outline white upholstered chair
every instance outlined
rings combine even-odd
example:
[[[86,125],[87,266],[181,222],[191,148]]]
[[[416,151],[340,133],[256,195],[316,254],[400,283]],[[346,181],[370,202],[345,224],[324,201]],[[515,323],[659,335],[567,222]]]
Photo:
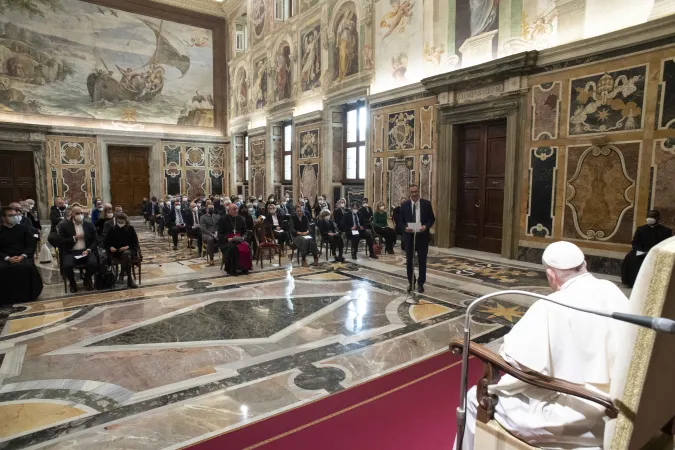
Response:
[[[477,344],[471,344],[469,353],[484,362],[485,372],[477,387],[478,409],[474,445],[474,450],[514,450],[535,449],[512,435],[500,426],[492,416],[498,398],[487,393],[487,386],[495,383],[502,371],[530,384],[587,399],[604,406],[607,412],[607,421],[603,448],[607,450],[674,450],[673,436],[675,425],[675,334],[658,333],[652,330],[622,323],[622,332],[615,338],[621,340],[622,352],[613,368],[610,390],[611,399],[588,390],[582,386],[555,379],[531,372],[523,372],[510,366],[498,355]],[[675,319],[675,237],[663,242],[651,250],[641,268],[630,298],[630,309],[628,313]],[[452,352],[461,352],[462,342],[458,340],[449,344]]]

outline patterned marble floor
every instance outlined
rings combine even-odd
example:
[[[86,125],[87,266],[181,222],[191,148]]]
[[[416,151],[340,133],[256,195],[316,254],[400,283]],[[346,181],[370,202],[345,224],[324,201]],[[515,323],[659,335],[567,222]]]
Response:
[[[405,304],[405,271],[401,254],[341,264],[324,262],[318,267],[302,268],[284,258],[281,265],[268,265],[242,277],[229,277],[184,250],[173,254],[164,240],[139,227],[146,255],[157,255],[144,269],[143,282],[139,289],[64,295],[62,284],[48,285],[42,301],[0,310],[0,448],[95,449],[154,449],[177,448],[310,402],[446,350],[449,341],[460,335],[466,305],[475,297],[497,289],[517,287],[547,293],[545,278],[540,268],[453,256],[437,249],[431,252],[430,276],[419,305]],[[529,300],[512,296],[482,306],[473,326],[474,340],[495,345],[526,310]]]

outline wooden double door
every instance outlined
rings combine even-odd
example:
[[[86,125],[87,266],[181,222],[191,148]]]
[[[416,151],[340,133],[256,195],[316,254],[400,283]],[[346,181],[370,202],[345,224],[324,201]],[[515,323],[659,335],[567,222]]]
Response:
[[[36,201],[36,181],[33,151],[0,151],[0,205],[6,206],[10,203],[30,198]]]
[[[149,198],[149,179],[148,148],[140,147],[130,147],[108,146],[111,187],[111,204],[122,206],[124,212],[128,215],[140,215],[143,198]]]
[[[495,121],[462,125],[459,130],[457,181],[457,210],[455,240],[455,246],[493,253],[501,253],[503,224],[504,186],[506,154],[506,120]]]

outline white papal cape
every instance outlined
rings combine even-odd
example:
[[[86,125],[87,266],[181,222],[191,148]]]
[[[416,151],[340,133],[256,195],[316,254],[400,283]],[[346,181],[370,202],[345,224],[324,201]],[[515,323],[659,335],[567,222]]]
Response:
[[[504,338],[499,354],[513,365],[528,368],[545,375],[584,385],[589,389],[609,395],[610,375],[616,358],[618,339],[613,338],[621,327],[620,323],[610,319],[565,308],[546,301],[540,300],[533,304],[523,317]],[[494,418],[510,432],[534,446],[549,449],[598,449],[602,447],[604,427],[604,408],[585,400],[531,386],[505,374],[497,384],[490,387],[490,392],[499,395],[499,405]],[[610,311],[626,311],[628,306],[628,300],[618,287],[609,281],[597,279],[590,274],[583,274],[568,281],[551,298],[572,305]]]

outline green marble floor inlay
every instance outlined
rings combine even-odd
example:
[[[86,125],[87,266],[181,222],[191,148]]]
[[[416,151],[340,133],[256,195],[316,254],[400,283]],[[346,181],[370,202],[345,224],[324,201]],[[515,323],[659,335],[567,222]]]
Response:
[[[265,299],[257,301],[221,301],[126,332],[92,344],[96,346],[131,345],[158,343],[266,338],[274,334],[337,301],[342,297],[315,297]]]

